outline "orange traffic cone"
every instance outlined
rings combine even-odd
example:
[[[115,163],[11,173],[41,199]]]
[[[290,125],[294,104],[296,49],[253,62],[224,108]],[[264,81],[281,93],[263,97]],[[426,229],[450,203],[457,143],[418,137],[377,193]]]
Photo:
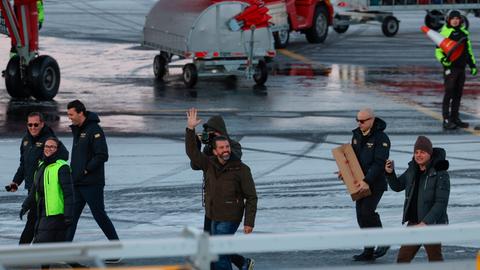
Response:
[[[426,26],[422,26],[421,29],[437,46],[441,48],[446,55],[447,57],[450,61],[454,61],[459,58],[462,54],[464,50],[465,46],[464,45],[463,39],[457,42],[443,36],[439,33],[431,29]]]

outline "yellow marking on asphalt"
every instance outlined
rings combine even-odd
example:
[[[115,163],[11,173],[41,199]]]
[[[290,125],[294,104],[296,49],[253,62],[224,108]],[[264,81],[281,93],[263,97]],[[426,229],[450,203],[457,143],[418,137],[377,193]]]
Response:
[[[277,51],[282,54],[288,57],[302,62],[308,64],[312,64],[310,65],[316,64],[315,61],[313,61],[310,59],[300,54],[284,49],[278,49]]]
[[[388,94],[382,91],[378,91],[383,95],[391,98],[400,102],[405,103],[411,106],[418,111],[435,119],[443,123],[443,118],[441,114],[436,112],[413,101],[405,98],[401,96],[392,94]],[[282,54],[292,59],[297,60],[306,64],[319,64],[314,61],[300,54],[284,49],[278,49],[277,51]],[[480,130],[476,130],[471,127],[464,129],[464,130],[476,136],[480,136]]]

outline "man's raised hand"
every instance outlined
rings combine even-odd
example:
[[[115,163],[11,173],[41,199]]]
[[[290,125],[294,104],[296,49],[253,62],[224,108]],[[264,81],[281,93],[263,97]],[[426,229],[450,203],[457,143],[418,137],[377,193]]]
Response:
[[[197,118],[197,114],[198,110],[195,108],[189,108],[187,112],[187,127],[192,130],[196,128],[195,127],[203,120]]]

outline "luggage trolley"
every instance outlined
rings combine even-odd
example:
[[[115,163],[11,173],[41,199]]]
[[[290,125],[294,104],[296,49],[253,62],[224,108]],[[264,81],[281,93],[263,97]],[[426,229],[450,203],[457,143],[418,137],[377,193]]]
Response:
[[[182,75],[185,85],[190,88],[194,87],[199,77],[236,76],[244,76],[249,79],[253,78],[257,85],[263,85],[268,77],[267,60],[275,56],[275,52],[272,34],[269,27],[259,27],[246,30],[233,19],[248,7],[249,3],[239,2],[220,2],[212,5],[210,0],[160,0],[153,7],[147,16],[143,32],[143,45],[151,48],[160,50],[160,54],[156,55],[153,62],[153,69],[156,79],[162,79],[167,75],[170,68],[182,68]],[[172,55],[186,60],[172,62]]]
[[[336,12],[334,18],[333,29],[338,33],[345,33],[350,25],[364,23],[371,21],[376,21],[382,23],[382,31],[385,36],[390,37],[395,36],[399,29],[399,20],[392,14],[396,11],[408,11],[425,10],[426,13],[424,21],[425,25],[434,30],[439,30],[443,25],[448,10],[454,9],[462,11],[464,24],[468,29],[469,23],[467,15],[472,12],[476,17],[480,17],[480,0],[335,0],[334,4]]]

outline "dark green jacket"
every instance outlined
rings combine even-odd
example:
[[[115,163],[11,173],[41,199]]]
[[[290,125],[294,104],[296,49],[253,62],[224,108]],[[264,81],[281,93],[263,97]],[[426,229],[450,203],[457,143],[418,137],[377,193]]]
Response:
[[[55,137],[54,131],[45,124],[39,135],[35,137],[31,136],[28,130],[23,138],[20,147],[20,163],[16,173],[12,181],[19,185],[25,180],[25,188],[30,189],[33,183],[34,174],[37,167],[39,161],[43,154],[43,146],[46,139],[50,137]]]
[[[390,145],[390,141],[388,137],[384,132],[386,124],[383,120],[377,117],[374,121],[374,123],[370,132],[367,136],[363,136],[360,128],[354,129],[351,144],[365,176],[363,181],[367,182],[371,190],[387,190],[387,184],[385,179],[384,170],[385,163],[389,156]]]
[[[206,189],[205,200],[206,216],[214,221],[228,221],[241,222],[243,216],[245,213],[244,225],[253,227],[254,225],[257,208],[257,196],[253,179],[249,167],[239,160],[230,160],[224,165],[220,164],[215,156],[209,157],[199,151],[196,142],[195,131],[187,128],[185,140],[186,148],[186,152],[191,161],[200,167],[204,173],[206,178],[205,189]]]
[[[85,121],[81,127],[72,125],[71,127],[73,135],[73,142],[71,154],[71,159],[72,181],[75,186],[86,185],[105,185],[105,177],[104,164],[108,159],[108,149],[106,139],[103,130],[99,125],[100,120],[97,114],[91,112],[87,112]]]
[[[387,180],[392,190],[399,192],[405,190],[405,198],[402,224],[409,221],[407,220],[409,206],[412,200],[417,199],[417,206],[418,222],[422,221],[427,224],[448,224],[447,208],[450,191],[450,180],[448,172],[449,163],[445,158],[445,150],[441,148],[434,148],[430,163],[427,168],[427,172],[426,177],[421,177],[419,183],[418,198],[412,198],[414,185],[414,180],[419,170],[417,163],[413,160],[409,162],[407,169],[398,179],[394,171],[392,174],[386,174]]]

